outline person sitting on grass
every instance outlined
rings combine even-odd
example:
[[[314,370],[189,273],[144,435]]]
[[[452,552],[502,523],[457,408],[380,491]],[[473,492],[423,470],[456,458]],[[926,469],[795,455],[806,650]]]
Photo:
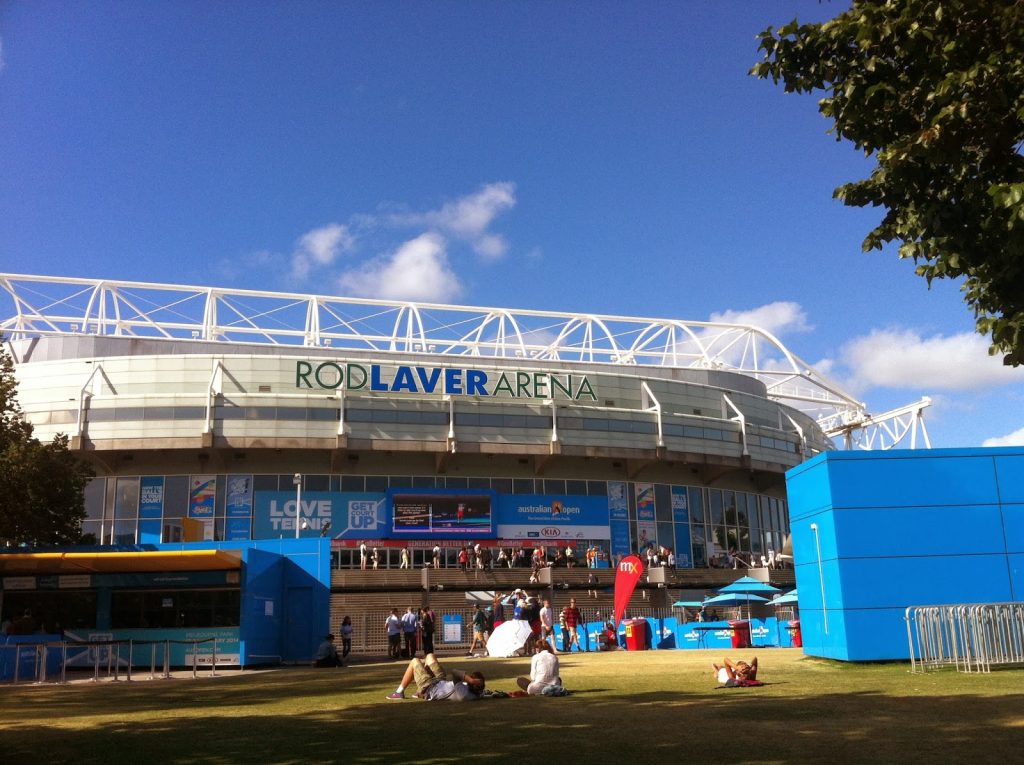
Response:
[[[732,663],[726,656],[723,667],[713,663],[713,671],[719,683],[726,687],[748,686],[758,684],[756,677],[758,666],[757,657],[753,658],[751,663],[740,661]]]
[[[328,634],[319,646],[317,652],[314,663],[316,667],[338,667],[343,666],[342,662],[338,655],[336,647],[334,643],[335,636],[332,634]]]
[[[535,653],[531,661],[530,677],[517,677],[517,685],[529,695],[543,695],[545,687],[561,685],[559,659],[552,651],[550,643],[546,639],[541,639],[536,642]]]
[[[389,700],[400,700],[405,698],[405,689],[415,682],[417,689],[415,697],[429,701],[436,700],[467,701],[479,699],[485,688],[485,679],[482,673],[476,671],[467,673],[459,670],[452,670],[450,680],[447,671],[439,663],[432,652],[422,660],[415,658],[411,660],[396,691],[385,697]]]

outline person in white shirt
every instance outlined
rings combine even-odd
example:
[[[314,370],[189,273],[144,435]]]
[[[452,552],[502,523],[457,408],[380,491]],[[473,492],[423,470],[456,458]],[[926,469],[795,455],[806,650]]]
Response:
[[[441,564],[441,549],[439,545],[435,545],[433,549],[433,567],[436,569],[440,568]]]
[[[408,569],[410,566],[409,549],[404,547],[401,551],[401,556],[400,569]]]
[[[553,611],[551,607],[550,600],[545,599],[539,614],[541,625],[541,639],[548,641],[553,653],[557,654],[558,652],[555,646],[554,627],[553,619],[554,619]]]
[[[366,543],[360,543],[360,566],[363,571],[367,568],[368,556],[368,551]]]
[[[522,677],[517,678],[517,684],[530,695],[542,695],[545,688],[551,686],[561,685],[559,662],[558,657],[552,653],[550,643],[543,639],[536,642],[536,651],[531,661],[530,678]]]
[[[388,640],[388,647],[390,659],[400,659],[402,630],[402,624],[398,613],[398,609],[392,609],[391,613],[387,618],[385,624]]]

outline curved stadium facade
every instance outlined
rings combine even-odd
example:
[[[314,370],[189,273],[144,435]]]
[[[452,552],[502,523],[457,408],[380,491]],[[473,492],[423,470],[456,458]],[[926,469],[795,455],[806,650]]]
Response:
[[[359,545],[378,547],[382,566],[398,566],[401,548],[411,548],[415,567],[441,546],[447,566],[467,541],[505,547],[595,547],[611,558],[654,544],[674,550],[679,567],[708,567],[731,548],[756,557],[780,548],[788,531],[784,471],[832,445],[821,424],[861,407],[762,330],[748,326],[566,313],[432,305],[169,285],[2,275],[13,309],[0,327],[15,359],[21,406],[42,440],[62,431],[97,472],[88,489],[85,533],[101,545],[330,536],[336,567],[357,566]]]

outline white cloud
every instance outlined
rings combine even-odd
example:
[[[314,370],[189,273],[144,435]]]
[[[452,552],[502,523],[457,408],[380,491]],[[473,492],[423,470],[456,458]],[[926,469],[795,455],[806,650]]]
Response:
[[[986,439],[981,446],[988,447],[1015,446],[1024,446],[1024,427],[1004,436]]]
[[[299,239],[291,261],[292,277],[303,282],[310,274],[314,267],[330,266],[343,253],[353,248],[355,239],[347,226],[335,222],[307,232]]]
[[[878,387],[960,391],[980,389],[1024,381],[1024,372],[1003,365],[998,357],[988,356],[988,342],[976,333],[964,333],[948,336],[937,335],[925,338],[911,329],[873,330],[869,335],[852,340],[843,347],[840,354],[841,363],[849,370],[850,386],[864,390]]]
[[[435,232],[428,232],[404,243],[393,254],[366,262],[358,268],[344,273],[339,280],[339,285],[344,292],[357,296],[391,300],[411,300],[441,302],[448,302],[462,293],[462,286],[458,278],[451,270],[448,262],[445,238]]]
[[[800,304],[788,301],[778,301],[745,311],[729,310],[712,314],[709,321],[731,324],[751,325],[762,329],[778,337],[787,333],[809,331],[814,328],[808,323],[806,314]]]
[[[436,229],[468,242],[475,252],[485,259],[492,260],[503,257],[508,252],[509,244],[503,236],[488,232],[489,228],[499,214],[516,206],[515,184],[511,182],[497,182],[486,185],[476,192],[446,203],[439,209],[423,212],[394,212],[383,217],[386,223],[396,226],[424,226]]]

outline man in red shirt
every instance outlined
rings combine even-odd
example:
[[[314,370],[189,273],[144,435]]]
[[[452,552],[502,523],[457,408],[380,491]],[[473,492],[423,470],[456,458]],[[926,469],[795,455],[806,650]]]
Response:
[[[575,598],[571,598],[568,606],[563,609],[562,615],[565,626],[565,633],[563,636],[563,650],[570,653],[574,644],[579,651],[587,651],[579,644],[579,635],[577,629],[578,626],[583,626],[583,619],[580,610],[577,606]]]

